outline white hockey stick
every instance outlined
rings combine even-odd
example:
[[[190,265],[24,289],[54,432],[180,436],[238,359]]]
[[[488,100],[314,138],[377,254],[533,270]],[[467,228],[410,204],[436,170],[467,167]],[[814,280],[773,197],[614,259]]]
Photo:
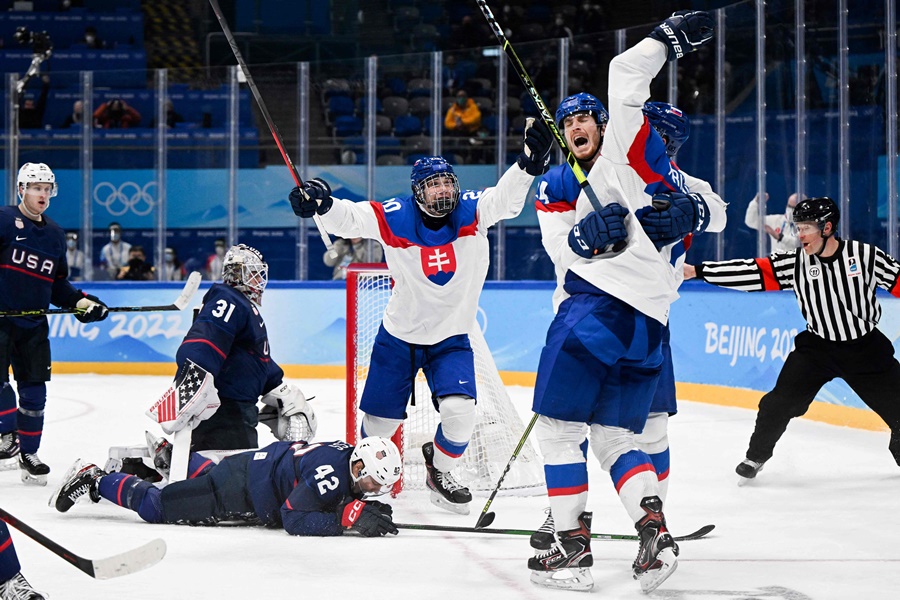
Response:
[[[188,426],[174,433],[172,442],[173,446],[172,451],[172,457],[169,476],[169,483],[186,480],[187,475],[192,437],[192,429]]]

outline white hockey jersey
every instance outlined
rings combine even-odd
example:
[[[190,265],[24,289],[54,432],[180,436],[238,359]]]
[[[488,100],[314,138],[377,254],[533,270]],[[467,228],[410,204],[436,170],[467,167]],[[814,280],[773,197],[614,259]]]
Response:
[[[501,178],[495,187],[479,191],[461,191],[459,204],[451,214],[448,223],[435,232],[426,228],[413,196],[393,198],[382,203],[334,199],[334,205],[321,219],[327,231],[345,238],[362,237],[379,241],[384,248],[384,253],[394,284],[383,320],[384,327],[390,334],[409,343],[428,345],[437,343],[451,336],[469,332],[475,320],[479,297],[487,274],[490,261],[487,229],[502,219],[515,218],[522,210],[534,178],[514,164]]]

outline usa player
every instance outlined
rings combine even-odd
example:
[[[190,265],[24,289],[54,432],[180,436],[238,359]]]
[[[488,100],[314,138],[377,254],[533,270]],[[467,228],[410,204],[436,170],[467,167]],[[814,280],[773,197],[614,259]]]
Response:
[[[36,592],[30,584],[21,573],[21,567],[6,523],[0,520],[0,598],[24,598],[30,600],[45,600],[44,596]]]
[[[108,313],[106,305],[96,297],[74,288],[68,280],[65,233],[57,224],[44,214],[58,189],[54,174],[45,163],[24,163],[17,175],[18,205],[0,207],[0,311],[47,309],[50,304],[76,310],[75,317],[84,324],[105,319]],[[17,455],[22,481],[28,484],[45,485],[50,468],[37,455],[41,443],[46,401],[46,383],[51,377],[51,357],[48,320],[45,316],[0,318],[0,464],[13,468]],[[10,365],[16,381],[18,400],[9,379]]]
[[[96,503],[102,498],[135,512],[145,521],[152,523],[202,524],[211,525],[221,521],[244,520],[270,527],[281,527],[290,534],[302,536],[339,536],[350,529],[368,538],[398,533],[393,523],[391,506],[369,498],[386,492],[400,479],[402,466],[398,450],[390,439],[369,437],[355,447],[341,441],[315,443],[297,442],[276,442],[260,449],[233,454],[215,464],[200,454],[192,453],[190,470],[201,474],[187,480],[171,483],[160,489],[134,475],[123,473],[106,473],[94,465],[76,461],[49,503],[61,512],[67,512],[79,498],[86,496]]]
[[[451,473],[466,449],[476,424],[476,390],[473,354],[467,333],[475,323],[477,304],[489,267],[488,228],[501,220],[519,215],[534,178],[547,170],[552,139],[543,123],[529,123],[525,133],[525,150],[492,189],[461,191],[452,166],[440,156],[421,159],[413,165],[411,176],[412,194],[378,203],[333,199],[327,182],[312,179],[291,192],[291,204],[298,216],[308,218],[319,213],[328,232],[345,238],[362,237],[380,241],[395,285],[374,343],[368,380],[361,401],[362,435],[392,436],[403,420],[414,374],[422,367],[432,392],[433,403],[442,418],[432,441],[423,446],[432,503],[458,514],[468,514],[472,495]]]
[[[602,149],[587,178],[604,207],[595,212],[585,198],[579,198],[566,222],[560,219],[551,226],[542,222],[542,240],[556,267],[564,272],[563,289],[569,297],[561,301],[549,330],[537,372],[533,409],[539,416],[535,430],[544,460],[549,500],[557,531],[556,543],[528,560],[534,582],[544,586],[586,590],[592,588],[590,537],[591,513],[585,511],[588,486],[586,460],[582,449],[585,425],[589,425],[591,448],[605,470],[610,472],[621,500],[638,531],[642,543],[632,571],[646,593],[653,590],[671,574],[677,563],[677,547],[666,527],[657,475],[650,457],[636,446],[635,433],[643,430],[663,362],[661,347],[670,304],[676,297],[678,284],[671,261],[674,252],[665,250],[690,231],[701,233],[710,226],[710,212],[703,195],[684,193],[683,175],[671,164],[662,139],[654,133],[643,112],[652,80],[667,60],[673,60],[712,40],[714,22],[708,13],[680,11],[655,28],[648,37],[611,61],[609,72],[609,120],[603,133]],[[652,240],[632,214],[657,217],[660,233]],[[626,248],[614,254],[606,250],[627,239]]]
[[[674,375],[667,325],[664,329],[661,347],[663,356],[662,369],[644,429],[634,437],[635,445],[650,457],[658,477],[660,501],[665,502],[669,475],[669,446],[667,434],[667,418],[677,412]],[[557,125],[563,132],[571,151],[585,171],[589,171],[600,154],[605,126],[609,118],[606,109],[596,97],[586,93],[579,93],[563,99],[555,114]],[[539,222],[545,235],[545,249],[553,248],[553,232],[567,232],[574,224],[574,213],[580,189],[572,170],[565,164],[551,169],[539,182],[536,205]],[[666,153],[674,166],[678,150],[689,139],[690,128],[689,119],[676,107],[665,102],[646,102],[643,108],[644,115],[653,130],[650,135],[658,135],[665,145]],[[642,223],[649,238],[661,245],[661,250],[667,252],[677,278],[683,278],[684,253],[690,246],[693,234],[689,232],[681,239],[677,239],[675,217],[671,209],[647,212]],[[705,231],[717,232],[723,230],[726,223],[726,204],[707,182],[681,171],[683,186],[679,192],[700,193],[710,211],[710,222]],[[550,548],[555,530],[551,512],[545,522],[531,538],[532,547],[543,550]],[[557,266],[557,285],[553,298],[554,311],[568,295],[564,288],[565,271]],[[586,443],[581,449],[587,453]]]

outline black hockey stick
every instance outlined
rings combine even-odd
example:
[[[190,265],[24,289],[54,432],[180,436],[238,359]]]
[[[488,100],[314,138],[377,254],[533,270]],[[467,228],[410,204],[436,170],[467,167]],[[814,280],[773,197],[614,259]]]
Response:
[[[480,516],[476,522],[475,529],[487,528],[494,520],[496,514],[488,510],[491,504],[498,492],[506,475],[517,458],[538,418],[538,414],[536,412],[532,418],[521,437],[495,487],[485,505]]]
[[[93,560],[80,557],[29,526],[0,507],[0,519],[23,533],[88,575],[96,579],[109,579],[133,573],[149,567],[162,560],[166,552],[166,545],[163,539],[153,540],[137,548],[101,560]]]
[[[180,294],[172,304],[153,306],[139,306],[107,307],[108,312],[146,312],[169,311],[181,311],[186,307],[198,289],[201,281],[201,274],[195,271],[190,274]],[[0,317],[12,317],[39,316],[57,314],[78,314],[82,309],[70,308],[59,308],[49,309],[17,310],[0,311]]]
[[[454,532],[463,533],[481,533],[503,535],[525,535],[529,536],[535,533],[534,530],[486,528],[476,528],[451,526],[395,523],[394,525],[399,529]],[[639,541],[639,536],[635,534],[617,534],[591,533],[591,539],[614,541]],[[696,531],[686,535],[673,537],[676,542],[691,541],[703,538],[714,529],[716,525],[706,525]]]
[[[301,187],[303,182],[294,164],[288,154],[284,145],[283,140],[274,122],[243,58],[238,47],[235,39],[224,17],[217,0],[209,0],[211,6],[255,100],[286,165],[289,169],[297,187]],[[323,242],[330,254],[336,258],[337,255],[327,231],[322,223],[317,213],[313,218]]]

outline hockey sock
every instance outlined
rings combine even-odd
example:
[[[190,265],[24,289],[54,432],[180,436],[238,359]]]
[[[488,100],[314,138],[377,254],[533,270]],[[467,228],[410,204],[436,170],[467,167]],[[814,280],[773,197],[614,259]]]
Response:
[[[40,446],[44,421],[44,409],[46,402],[46,384],[42,382],[36,383],[26,382],[18,384],[19,400],[19,406],[17,418],[21,453],[36,454]]]
[[[391,438],[394,434],[399,426],[403,421],[399,419],[391,419],[364,414],[361,425],[361,437],[378,436],[380,437]]]
[[[8,382],[4,382],[0,391],[0,433],[8,433],[17,429],[17,415],[16,396],[11,386]]]
[[[610,470],[611,477],[621,501],[627,512],[634,522],[638,522],[646,514],[640,505],[642,498],[650,496],[659,496],[659,486],[656,471],[648,455],[641,450],[632,450],[618,457]]]
[[[668,446],[664,451],[654,454],[649,455],[657,474],[659,489],[659,498],[665,503],[666,499],[669,479],[670,465],[670,455]]]
[[[150,483],[146,482],[135,476],[122,473],[112,473],[102,477],[99,482],[99,492],[102,497],[118,505],[134,511],[144,520],[151,523],[161,523],[165,521],[160,500],[160,490]]]
[[[441,422],[438,426],[434,439],[435,452],[434,459],[435,468],[439,471],[444,472],[450,471],[455,467],[468,445],[475,427],[476,412],[474,399],[465,396],[451,395],[440,399],[440,414]]]
[[[9,530],[5,522],[0,522],[0,583],[4,582],[12,578],[21,569],[14,546],[13,545]]]
[[[192,479],[205,474],[215,466],[215,463],[210,459],[198,453],[190,453],[187,472],[188,474],[187,479]]]
[[[568,531],[579,527],[578,518],[586,506],[588,490],[588,474],[586,462],[557,465],[545,464],[544,469],[548,492],[549,502],[557,531]]]

